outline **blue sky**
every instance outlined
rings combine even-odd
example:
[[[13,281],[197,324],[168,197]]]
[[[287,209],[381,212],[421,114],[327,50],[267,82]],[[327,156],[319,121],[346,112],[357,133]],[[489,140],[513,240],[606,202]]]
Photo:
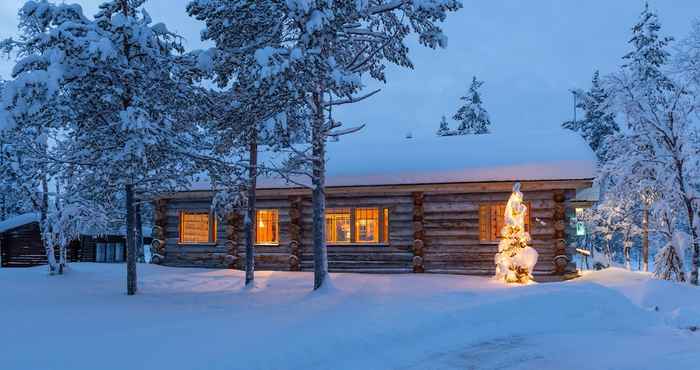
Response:
[[[597,0],[579,1],[549,0],[527,1],[464,1],[464,9],[449,16],[444,28],[449,39],[449,47],[444,50],[429,50],[410,42],[415,70],[389,68],[388,83],[381,86],[382,92],[368,100],[334,113],[348,124],[364,123],[368,126],[360,136],[401,135],[411,132],[416,136],[434,135],[441,115],[451,116],[458,106],[458,99],[466,90],[473,74],[487,83],[482,87],[485,107],[490,112],[494,131],[533,130],[550,132],[560,130],[560,123],[572,117],[571,87],[587,87],[594,69],[600,69],[604,73],[611,71],[621,64],[621,57],[628,49],[629,30],[643,7],[643,0]],[[155,21],[165,22],[169,28],[184,36],[190,49],[203,47],[198,35],[203,25],[185,14],[186,0],[149,0],[146,7]],[[681,38],[689,31],[691,20],[700,17],[700,0],[657,0],[649,2],[660,14],[665,34]],[[16,34],[17,10],[24,2],[19,0],[2,0],[0,6],[0,38]],[[100,0],[76,0],[88,14],[94,14]],[[1,60],[0,75],[7,78],[11,69],[11,61]]]

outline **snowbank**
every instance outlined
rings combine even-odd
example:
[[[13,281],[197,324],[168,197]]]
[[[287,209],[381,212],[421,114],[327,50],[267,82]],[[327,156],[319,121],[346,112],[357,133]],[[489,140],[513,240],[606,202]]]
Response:
[[[535,369],[540,370],[581,369],[669,369],[695,369],[700,359],[700,333],[680,328],[672,313],[689,321],[700,306],[700,294],[698,288],[653,280],[647,275],[615,269],[589,273],[579,280],[562,283],[509,286],[484,277],[422,274],[391,275],[333,274],[333,289],[312,293],[313,273],[279,272],[256,272],[256,288],[243,289],[243,272],[228,270],[184,269],[139,265],[140,294],[131,298],[124,294],[125,276],[124,265],[94,264],[73,264],[66,276],[46,277],[44,268],[0,270],[0,326],[3,334],[0,349],[3,369],[102,369],[214,369]]]

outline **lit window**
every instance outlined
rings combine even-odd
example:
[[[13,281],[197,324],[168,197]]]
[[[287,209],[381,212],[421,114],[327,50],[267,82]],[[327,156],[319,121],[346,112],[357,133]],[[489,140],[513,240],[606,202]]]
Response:
[[[389,209],[384,207],[383,212],[383,224],[382,241],[383,243],[388,244],[389,240]]]
[[[379,240],[379,210],[376,208],[357,208],[355,211],[355,220],[356,242],[361,243],[377,243]]]
[[[480,242],[498,242],[501,237],[501,230],[504,226],[505,222],[505,212],[506,204],[500,203],[492,203],[488,204],[481,204],[479,208],[479,212]],[[525,202],[527,209],[525,220],[525,231],[530,232],[530,202]]]
[[[212,214],[205,212],[182,212],[180,219],[180,243],[187,244],[191,244],[212,243],[216,241],[215,231],[216,229],[216,224],[215,219],[212,223]]]
[[[326,239],[327,243],[347,243],[351,242],[351,213],[350,209],[328,209],[325,216],[326,226]]]
[[[256,217],[256,245],[279,245],[279,214],[277,209],[264,209],[262,210],[257,210]]]
[[[574,221],[576,222],[576,235],[579,236],[585,236],[586,234],[586,228],[584,222],[580,221],[583,216],[584,210],[586,209],[582,208],[576,208],[575,211],[575,217]]]

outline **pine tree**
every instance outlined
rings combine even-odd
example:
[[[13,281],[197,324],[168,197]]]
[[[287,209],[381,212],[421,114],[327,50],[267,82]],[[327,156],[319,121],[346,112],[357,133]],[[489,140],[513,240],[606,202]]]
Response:
[[[483,108],[479,88],[485,83],[479,80],[474,76],[467,95],[460,98],[463,104],[454,115],[453,119],[460,123],[454,135],[485,134],[489,133],[489,129],[491,124],[488,112]]]
[[[225,53],[232,58],[222,67],[234,70],[248,66],[255,69],[254,74],[243,74],[257,76],[253,87],[279,97],[294,114],[294,118],[304,123],[307,148],[291,147],[292,157],[287,163],[296,166],[292,172],[298,177],[286,179],[311,188],[313,208],[314,289],[320,288],[328,278],[328,265],[325,235],[325,196],[326,146],[328,140],[358,131],[363,125],[347,128],[331,114],[333,107],[359,102],[376,94],[378,90],[363,94],[362,76],[367,76],[384,82],[386,65],[391,63],[404,67],[412,67],[405,41],[410,32],[416,32],[420,44],[433,48],[446,46],[446,39],[437,23],[445,19],[447,12],[459,10],[461,3],[456,0],[410,1],[350,1],[346,2],[250,1],[196,0],[189,4],[188,11],[199,19],[208,19],[204,37],[222,26],[247,34],[238,46],[233,46]],[[299,176],[308,176],[310,184],[298,180]]]
[[[585,139],[591,148],[596,154],[599,160],[606,158],[605,148],[603,144],[606,139],[620,131],[619,127],[615,120],[615,115],[611,105],[609,93],[602,87],[598,70],[593,74],[590,91],[579,91],[581,90],[574,91],[577,99],[576,108],[584,110],[584,118],[581,120],[565,122],[561,125],[565,128],[578,133]]]
[[[669,88],[670,79],[663,73],[662,69],[667,63],[670,56],[668,49],[669,45],[674,39],[671,37],[661,37],[659,33],[661,29],[661,25],[657,13],[651,10],[650,11],[648,1],[644,7],[639,20],[632,28],[632,36],[629,42],[634,48],[622,58],[627,61],[622,67],[633,71],[640,82],[649,82],[654,85],[656,89],[662,89]]]
[[[449,125],[447,121],[445,116],[443,115],[440,122],[440,127],[436,134],[439,136],[450,136],[450,132]]]
[[[4,94],[5,117],[12,128],[38,131],[55,142],[41,159],[44,164],[60,164],[60,171],[50,172],[61,176],[63,184],[88,203],[111,199],[121,199],[127,238],[127,292],[130,296],[137,291],[134,203],[137,197],[188,186],[207,152],[201,142],[196,117],[200,100],[182,63],[180,38],[168,30],[164,24],[153,24],[149,14],[143,7],[145,0],[111,0],[102,4],[94,18],[85,17],[80,6],[28,1],[20,12],[21,41],[4,41],[3,48],[15,49],[19,56],[9,94]],[[44,194],[48,194],[47,181],[42,179],[40,186]],[[42,204],[49,204],[45,195]]]

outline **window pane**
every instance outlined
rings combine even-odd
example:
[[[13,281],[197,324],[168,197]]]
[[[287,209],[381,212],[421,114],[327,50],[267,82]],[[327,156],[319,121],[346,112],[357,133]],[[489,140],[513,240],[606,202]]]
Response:
[[[279,217],[278,210],[274,209],[267,209],[263,210],[257,210],[256,217],[256,244],[263,245],[277,245],[279,242],[278,232],[279,226]]]
[[[349,243],[351,240],[350,213],[350,209],[328,209],[325,216],[326,222],[326,241],[329,243]]]
[[[585,236],[586,234],[586,228],[584,223],[580,221],[576,223],[576,235],[579,236]]]
[[[492,242],[498,242],[501,238],[501,233],[502,229],[505,225],[505,212],[506,204],[496,203],[490,204],[483,204],[479,206],[480,238],[481,241]],[[530,233],[530,212],[531,202],[524,202],[527,208],[525,219],[525,231]]]
[[[379,212],[377,208],[357,208],[355,211],[355,219],[356,241],[362,243],[377,243],[378,241]]]
[[[181,213],[180,236],[180,243],[206,243],[210,242],[210,215],[207,213],[192,213],[185,212]]]

